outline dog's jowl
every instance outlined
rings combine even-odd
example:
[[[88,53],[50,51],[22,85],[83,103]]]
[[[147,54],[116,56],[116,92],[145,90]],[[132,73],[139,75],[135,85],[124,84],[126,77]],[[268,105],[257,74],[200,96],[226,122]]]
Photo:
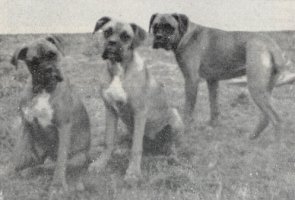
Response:
[[[20,59],[26,64],[31,75],[20,101],[19,109],[22,119],[22,128],[17,146],[13,155],[13,170],[19,171],[29,167],[36,168],[50,169],[54,170],[53,185],[52,189],[61,188],[67,190],[66,175],[66,168],[77,169],[81,169],[87,167],[89,160],[88,152],[90,147],[90,121],[86,109],[81,101],[71,88],[68,79],[64,77],[61,71],[62,64],[61,60],[63,59],[59,41],[52,36],[35,41],[15,51],[11,63],[17,66]],[[43,162],[47,159],[51,159],[53,164]]]
[[[106,124],[105,139],[106,149],[96,161],[90,165],[90,170],[94,170],[98,171],[104,168],[109,160],[114,147],[114,140],[117,130],[118,119],[120,118],[124,123],[132,136],[131,156],[125,178],[128,183],[136,183],[141,177],[141,162],[142,154],[147,148],[148,144],[153,144],[160,153],[165,146],[169,148],[175,141],[178,134],[182,132],[183,126],[182,121],[176,109],[169,106],[163,85],[160,84],[155,80],[142,59],[136,51],[136,48],[142,44],[146,36],[146,32],[141,28],[134,24],[128,24],[113,20],[107,17],[102,17],[97,23],[95,27],[94,34],[101,29],[104,36],[103,44],[104,50],[102,57],[106,62],[106,66],[102,68],[100,83],[101,95],[104,101],[106,110]]]

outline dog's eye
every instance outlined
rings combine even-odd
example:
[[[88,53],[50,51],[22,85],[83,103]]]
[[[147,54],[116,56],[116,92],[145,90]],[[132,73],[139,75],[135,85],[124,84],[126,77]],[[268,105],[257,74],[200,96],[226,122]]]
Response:
[[[46,58],[49,60],[51,60],[55,58],[57,54],[55,52],[51,51],[50,51],[46,53]]]
[[[53,69],[52,68],[48,68],[44,70],[46,71],[44,72],[48,73],[52,73]]]
[[[39,65],[40,63],[39,59],[35,57],[30,61],[27,61],[30,66],[34,67]]]
[[[112,28],[110,28],[106,30],[102,33],[104,33],[104,37],[106,38],[110,37],[113,33],[113,32]]]
[[[162,27],[165,32],[165,33],[170,34],[172,34],[174,32],[175,28],[171,26],[171,25],[167,23],[168,24],[163,24],[163,26]]]
[[[124,33],[120,34],[120,39],[125,42],[127,41],[131,38],[130,35],[129,36],[126,32],[122,32]]]
[[[159,26],[160,25],[156,24],[153,26],[153,32],[154,34],[158,32]]]

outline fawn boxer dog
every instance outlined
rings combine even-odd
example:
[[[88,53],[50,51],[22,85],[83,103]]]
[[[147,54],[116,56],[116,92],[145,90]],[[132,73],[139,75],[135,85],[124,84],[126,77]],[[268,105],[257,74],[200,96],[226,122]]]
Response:
[[[146,32],[141,28],[134,24],[129,24],[114,20],[108,17],[103,17],[97,21],[94,32],[102,31],[104,37],[102,58],[107,61],[107,65],[103,70],[101,76],[101,93],[106,109],[106,126],[105,137],[106,149],[96,161],[90,165],[89,169],[97,171],[105,167],[110,157],[114,147],[114,138],[116,134],[119,117],[126,125],[132,136],[131,158],[129,164],[125,177],[125,181],[132,184],[137,183],[141,177],[141,162],[143,149],[145,142],[144,138],[161,143],[158,147],[165,146],[162,142],[166,140],[175,140],[175,136],[181,132],[183,128],[182,120],[179,115],[177,110],[168,105],[163,86],[155,80],[148,70],[144,62],[135,50],[145,40]]]
[[[22,127],[21,134],[13,156],[13,170],[18,171],[31,167],[43,167],[46,169],[54,169],[52,188],[57,189],[61,188],[66,191],[67,190],[66,175],[66,169],[69,168],[81,169],[88,166],[89,162],[90,134],[90,123],[87,111],[82,102],[74,92],[70,86],[68,79],[65,78],[61,71],[62,65],[62,45],[56,37],[52,36],[45,38],[39,39],[15,51],[11,63],[17,65],[20,59],[26,64],[31,75],[31,79],[29,80],[23,95],[20,101],[19,109],[22,120]],[[57,162],[47,165],[43,163],[47,157]]]
[[[184,77],[185,81],[185,122],[191,122],[193,112],[195,105],[200,78],[204,78],[207,82],[209,92],[210,110],[210,123],[215,125],[219,112],[217,101],[218,84],[219,80],[223,80],[245,75],[247,75],[249,91],[255,103],[261,111],[261,115],[259,121],[250,137],[252,139],[257,138],[271,121],[279,132],[281,124],[281,119],[271,104],[271,94],[279,75],[288,74],[285,78],[278,80],[283,80],[278,84],[286,84],[295,81],[295,75],[286,71],[285,62],[281,48],[272,39],[265,35],[253,32],[227,31],[202,26],[189,21],[188,16],[181,14],[153,14],[150,20],[149,31],[154,35],[153,46],[154,49],[162,48],[166,50],[172,50]]]

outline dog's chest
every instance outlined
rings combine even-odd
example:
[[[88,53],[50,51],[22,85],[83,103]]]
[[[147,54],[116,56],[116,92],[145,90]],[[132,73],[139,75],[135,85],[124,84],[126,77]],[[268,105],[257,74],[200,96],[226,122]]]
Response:
[[[29,122],[33,123],[35,120],[44,128],[45,128],[52,124],[52,121],[54,112],[52,106],[49,101],[50,97],[50,94],[44,92],[34,97],[31,102],[22,108],[23,115],[25,119]]]
[[[107,103],[113,107],[114,109],[118,111],[119,109],[119,105],[123,105],[127,103],[128,96],[123,86],[123,84],[121,80],[118,76],[115,76],[107,88],[104,89],[102,93],[103,97]]]

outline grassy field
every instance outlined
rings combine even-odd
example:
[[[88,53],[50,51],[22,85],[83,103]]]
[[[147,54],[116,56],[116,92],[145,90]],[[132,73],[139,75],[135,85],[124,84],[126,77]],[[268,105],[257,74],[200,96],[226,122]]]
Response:
[[[128,164],[128,152],[122,155],[115,154],[106,169],[98,174],[83,173],[80,179],[74,176],[69,176],[70,192],[64,199],[136,200],[140,199],[151,200],[168,200],[172,199],[203,200],[295,200],[295,126],[294,122],[295,110],[295,88],[291,86],[285,86],[275,90],[273,97],[274,104],[284,120],[284,129],[281,143],[273,142],[274,130],[270,126],[256,141],[249,141],[248,137],[258,119],[258,110],[253,104],[246,89],[228,85],[221,81],[219,102],[221,111],[220,122],[218,126],[213,128],[206,125],[209,117],[208,95],[206,85],[201,83],[196,108],[194,113],[195,121],[189,128],[189,132],[182,136],[182,145],[177,149],[179,157],[183,164],[179,165],[170,165],[165,157],[144,156],[142,164],[144,179],[142,183],[136,188],[127,187],[123,181],[124,174]],[[20,93],[28,76],[26,66],[21,66],[16,70],[9,62],[10,58],[16,47],[20,46],[43,35],[0,35],[0,195],[4,200],[21,199],[47,199],[51,178],[50,174],[14,176],[7,176],[5,172],[15,140],[20,130],[17,127],[19,120],[17,109]],[[101,150],[100,144],[104,131],[104,108],[98,92],[99,88],[98,79],[102,62],[99,54],[100,48],[93,45],[91,34],[62,34],[65,41],[67,65],[63,69],[65,75],[70,78],[71,82],[85,104],[91,119],[92,137],[91,153],[94,155]],[[145,46],[139,49],[140,53],[150,65],[150,69],[157,80],[165,84],[169,98],[170,103],[182,111],[184,103],[184,80],[172,54],[161,50],[152,50],[149,41]],[[295,34],[290,32],[283,34],[275,33],[271,34],[288,54],[291,60],[295,62]],[[120,123],[119,135],[126,135],[126,128]],[[120,149],[119,142],[116,148]]]

